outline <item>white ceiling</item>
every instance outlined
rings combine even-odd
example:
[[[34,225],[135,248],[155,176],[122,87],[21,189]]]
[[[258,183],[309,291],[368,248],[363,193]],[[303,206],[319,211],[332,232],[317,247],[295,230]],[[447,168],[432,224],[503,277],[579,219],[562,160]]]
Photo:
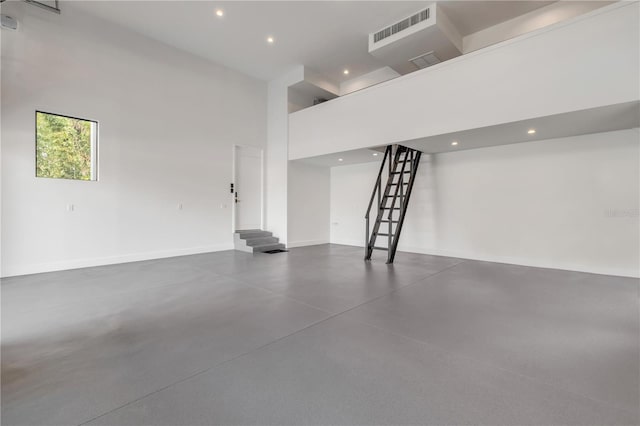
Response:
[[[554,3],[554,1],[477,1],[442,1],[438,2],[442,7],[446,14],[454,24],[462,36],[468,35],[489,27],[516,17],[541,7]]]
[[[615,105],[543,117],[453,133],[440,135],[403,142],[400,144],[413,148],[418,149],[427,154],[450,152],[494,146],[551,139],[640,127],[640,102],[630,102]],[[330,167],[376,161],[380,161],[381,155],[374,157],[372,148],[355,150],[295,160],[301,162],[318,166]],[[526,132],[530,129],[535,129],[536,133],[531,135]],[[451,141],[457,141],[458,145],[452,146]]]
[[[433,1],[181,1],[68,1],[61,4],[62,13],[78,11],[97,16],[173,46],[263,80],[272,80],[297,65],[304,65],[337,83],[368,73],[384,65],[368,53],[368,34],[415,12]],[[445,10],[463,36],[552,3],[548,1],[443,1]],[[225,15],[221,19],[214,14],[217,9],[222,9]],[[270,46],[266,41],[267,36],[273,36],[276,42]],[[341,72],[347,67],[351,72],[347,77]]]

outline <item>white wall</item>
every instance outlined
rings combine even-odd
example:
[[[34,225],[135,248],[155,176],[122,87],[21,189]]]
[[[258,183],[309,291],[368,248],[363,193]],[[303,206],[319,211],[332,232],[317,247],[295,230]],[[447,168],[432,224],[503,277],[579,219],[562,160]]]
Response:
[[[3,11],[19,19],[20,27],[17,32],[2,31],[2,271],[4,276],[232,248],[231,215],[229,185],[232,178],[232,147],[234,143],[264,147],[266,132],[266,84],[90,17],[74,13],[71,7],[59,16],[16,2],[2,4]],[[34,113],[36,109],[97,120],[100,124],[99,145],[99,182],[88,182],[35,178],[34,151]],[[66,204],[75,204],[75,212],[66,211]]]
[[[329,239],[329,169],[316,167],[310,165],[288,161],[288,128],[289,112],[298,110],[312,104],[314,96],[289,87],[308,78],[310,72],[302,66],[298,66],[279,78],[270,82],[268,86],[268,121],[266,199],[266,228],[270,231],[289,247],[295,247],[327,243]]]
[[[400,74],[388,66],[386,66],[355,78],[350,79],[341,83],[340,86],[340,97],[350,93],[396,78],[400,76]]]
[[[330,194],[330,168],[322,167],[296,162],[289,162],[288,179],[288,247],[295,247],[320,244],[325,244],[329,242],[329,216]]]
[[[456,152],[423,157],[398,250],[535,266],[638,277],[640,273],[640,219],[638,215],[640,186],[640,133],[638,129],[620,131]],[[331,243],[364,246],[364,215],[379,167],[378,162],[357,165],[333,167],[331,171]]]
[[[267,130],[266,169],[265,195],[266,205],[266,229],[272,232],[282,243],[287,244],[288,239],[287,230],[288,152],[289,86],[304,79],[304,68],[299,66],[279,78],[268,83],[268,125]]]
[[[562,22],[504,42],[371,87],[292,114],[289,119],[289,160],[405,141],[420,138],[628,102],[638,101],[640,90],[639,80],[640,66],[639,2],[614,4],[570,20]]]

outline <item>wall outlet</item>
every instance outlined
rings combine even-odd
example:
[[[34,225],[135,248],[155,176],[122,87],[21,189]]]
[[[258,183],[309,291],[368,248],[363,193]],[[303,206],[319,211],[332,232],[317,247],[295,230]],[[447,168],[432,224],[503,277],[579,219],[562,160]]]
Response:
[[[183,210],[183,205],[184,204],[180,203],[177,205],[177,209],[179,210]]]
[[[74,204],[67,204],[67,208],[66,206],[67,211],[72,212],[74,211]]]

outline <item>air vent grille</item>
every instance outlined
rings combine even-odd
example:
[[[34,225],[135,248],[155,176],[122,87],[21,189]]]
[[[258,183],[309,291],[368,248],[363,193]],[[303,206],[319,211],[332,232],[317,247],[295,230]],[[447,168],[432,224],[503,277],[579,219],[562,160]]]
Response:
[[[423,69],[432,66],[441,62],[441,60],[435,55],[433,51],[429,52],[409,60],[420,69]]]
[[[412,16],[407,18],[379,31],[374,34],[374,43],[379,42],[389,37],[410,27],[428,19],[430,15],[430,9],[428,8]]]

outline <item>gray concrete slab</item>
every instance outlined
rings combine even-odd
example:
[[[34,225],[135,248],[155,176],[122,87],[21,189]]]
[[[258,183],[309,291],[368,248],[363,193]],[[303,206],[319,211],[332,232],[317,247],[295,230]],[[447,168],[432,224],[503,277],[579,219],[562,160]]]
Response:
[[[360,307],[348,313],[349,317],[480,361],[543,381],[595,399],[606,401],[637,413],[640,406],[640,337],[638,293],[638,280],[634,279],[482,262],[466,262],[391,295]]]
[[[640,424],[637,407],[639,380],[639,315],[638,280],[399,253],[393,266],[385,265],[383,258],[367,264],[359,247],[325,245],[292,249],[289,253],[255,255],[231,251],[2,279],[2,425],[78,425],[94,419],[95,424],[491,424]]]
[[[204,274],[195,279],[174,280],[172,284],[127,291],[93,297],[89,289],[84,292],[84,300],[78,300],[73,284],[66,292],[62,283],[57,286],[58,291],[69,294],[71,300],[68,304],[57,297],[58,303],[39,303],[39,309],[17,309],[17,302],[39,298],[38,291],[31,291],[30,286],[14,282],[6,287],[15,287],[2,296],[2,424],[43,425],[78,424],[104,412],[301,329],[328,316],[324,312],[264,290],[250,287],[230,278],[212,274]],[[131,272],[131,288],[136,288],[138,275],[156,274],[151,267]]]
[[[632,414],[520,376],[481,364],[467,358],[456,357],[427,345],[340,317],[336,317],[224,365],[207,373],[163,390],[90,422],[91,425],[286,425],[318,424],[323,425],[401,425],[443,424],[532,425],[632,424],[636,420]]]

